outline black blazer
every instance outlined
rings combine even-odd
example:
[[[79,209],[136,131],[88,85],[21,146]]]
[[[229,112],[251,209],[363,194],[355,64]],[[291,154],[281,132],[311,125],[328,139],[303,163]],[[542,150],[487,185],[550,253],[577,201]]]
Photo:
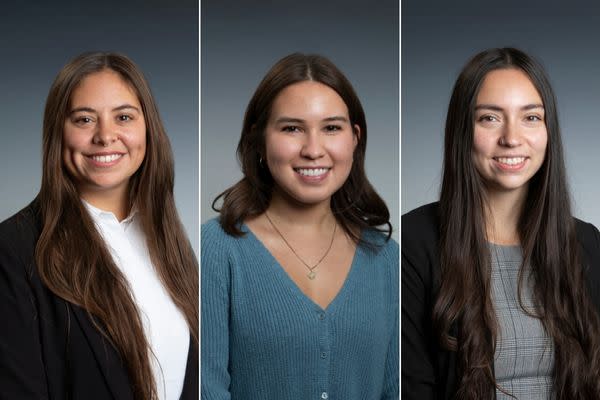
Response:
[[[431,320],[432,310],[438,289],[434,283],[439,281],[440,268],[439,255],[439,206],[437,202],[420,207],[402,216],[401,310],[402,318],[401,330],[402,338],[402,398],[410,400],[453,399],[457,389],[457,361],[455,353],[441,349],[434,338]],[[597,310],[600,310],[600,232],[592,225],[576,219],[576,230],[581,249],[581,257],[585,266],[589,292]]]
[[[0,224],[0,316],[2,323],[0,330],[0,399],[38,400],[43,399],[84,399],[88,400],[103,399],[133,399],[131,386],[125,367],[116,351],[93,325],[85,310],[54,295],[40,280],[34,258],[34,250],[41,231],[39,216],[35,202]],[[198,348],[190,337],[190,342],[184,383],[181,400],[198,399]]]

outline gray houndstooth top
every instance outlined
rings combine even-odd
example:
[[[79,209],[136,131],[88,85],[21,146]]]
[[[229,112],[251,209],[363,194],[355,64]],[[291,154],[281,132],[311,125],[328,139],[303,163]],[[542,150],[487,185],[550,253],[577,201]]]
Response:
[[[503,246],[490,243],[492,296],[499,327],[494,360],[495,377],[498,385],[520,400],[548,400],[552,398],[552,372],[554,361],[554,348],[552,340],[546,333],[542,325],[541,321],[526,314],[519,304],[518,289],[518,276],[522,261],[522,251],[520,246]],[[525,272],[521,294],[523,306],[529,310],[535,310],[532,281]],[[497,399],[514,399],[496,388]]]

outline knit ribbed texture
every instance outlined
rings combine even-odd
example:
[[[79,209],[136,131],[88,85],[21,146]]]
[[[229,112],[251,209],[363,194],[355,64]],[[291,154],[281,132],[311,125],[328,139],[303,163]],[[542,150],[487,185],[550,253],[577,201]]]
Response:
[[[496,381],[502,388],[520,400],[547,400],[552,398],[552,372],[554,360],[554,349],[552,340],[546,333],[540,320],[526,314],[519,303],[518,290],[518,276],[522,261],[522,249],[518,246],[508,246],[490,245],[492,272],[492,295],[500,330],[497,342],[494,365]],[[526,268],[521,293],[523,306],[532,313],[536,310],[533,293],[533,285]],[[497,399],[515,399],[498,390],[496,390]]]
[[[375,232],[363,232],[364,239],[384,245],[376,251],[358,246],[348,276],[340,292],[325,310],[304,295],[260,241],[244,226],[245,235],[239,239],[226,235],[215,218],[202,226],[201,241],[201,392],[202,400],[245,399],[309,400],[365,400],[398,399],[398,271],[398,244],[392,240],[386,243],[382,235]]]

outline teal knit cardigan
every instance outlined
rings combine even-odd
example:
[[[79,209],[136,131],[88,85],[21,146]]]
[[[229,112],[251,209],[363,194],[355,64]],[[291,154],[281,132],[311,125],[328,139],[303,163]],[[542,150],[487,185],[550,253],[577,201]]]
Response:
[[[237,239],[223,231],[216,218],[201,227],[201,399],[206,400],[261,400],[266,399],[289,400],[381,400],[398,399],[398,366],[399,249],[397,243],[374,231],[363,232],[363,239],[381,245],[374,250],[364,246],[358,246],[345,283],[333,301],[324,310],[303,294],[261,242],[243,225],[245,235]]]

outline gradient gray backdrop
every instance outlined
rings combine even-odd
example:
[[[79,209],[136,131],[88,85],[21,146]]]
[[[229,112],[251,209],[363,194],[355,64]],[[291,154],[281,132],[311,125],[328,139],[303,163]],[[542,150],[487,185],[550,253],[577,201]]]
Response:
[[[201,6],[201,217],[203,222],[217,215],[209,207],[215,197],[242,177],[235,155],[245,108],[258,84],[268,70],[278,59],[292,52],[320,53],[331,59],[345,74],[352,83],[364,107],[367,119],[368,139],[366,163],[367,175],[390,209],[394,229],[398,229],[399,209],[398,191],[399,151],[398,113],[399,5],[398,0],[384,0],[371,7],[364,1],[349,0],[315,1],[237,1],[204,1]]]
[[[41,172],[41,134],[44,103],[52,81],[61,67],[76,55],[84,51],[103,50],[122,52],[130,57],[141,67],[150,83],[173,148],[176,173],[175,196],[179,212],[195,252],[198,248],[198,105],[198,4],[196,0],[156,1],[112,1],[81,2],[55,1],[3,2],[0,16],[0,129],[2,141],[0,148],[0,220],[7,218],[29,203],[39,191]]]
[[[573,211],[575,215],[600,227],[600,187],[598,175],[600,164],[600,126],[598,116],[600,112],[600,43],[600,7],[592,1],[585,5],[569,2],[569,6],[543,2],[516,2],[486,3],[463,1],[429,3],[402,1],[402,16],[401,139],[401,182],[402,214],[418,206],[438,199],[443,151],[443,132],[447,108],[453,84],[461,68],[475,53],[490,47],[517,47],[536,57],[545,66],[556,94],[569,180],[574,202]]]

